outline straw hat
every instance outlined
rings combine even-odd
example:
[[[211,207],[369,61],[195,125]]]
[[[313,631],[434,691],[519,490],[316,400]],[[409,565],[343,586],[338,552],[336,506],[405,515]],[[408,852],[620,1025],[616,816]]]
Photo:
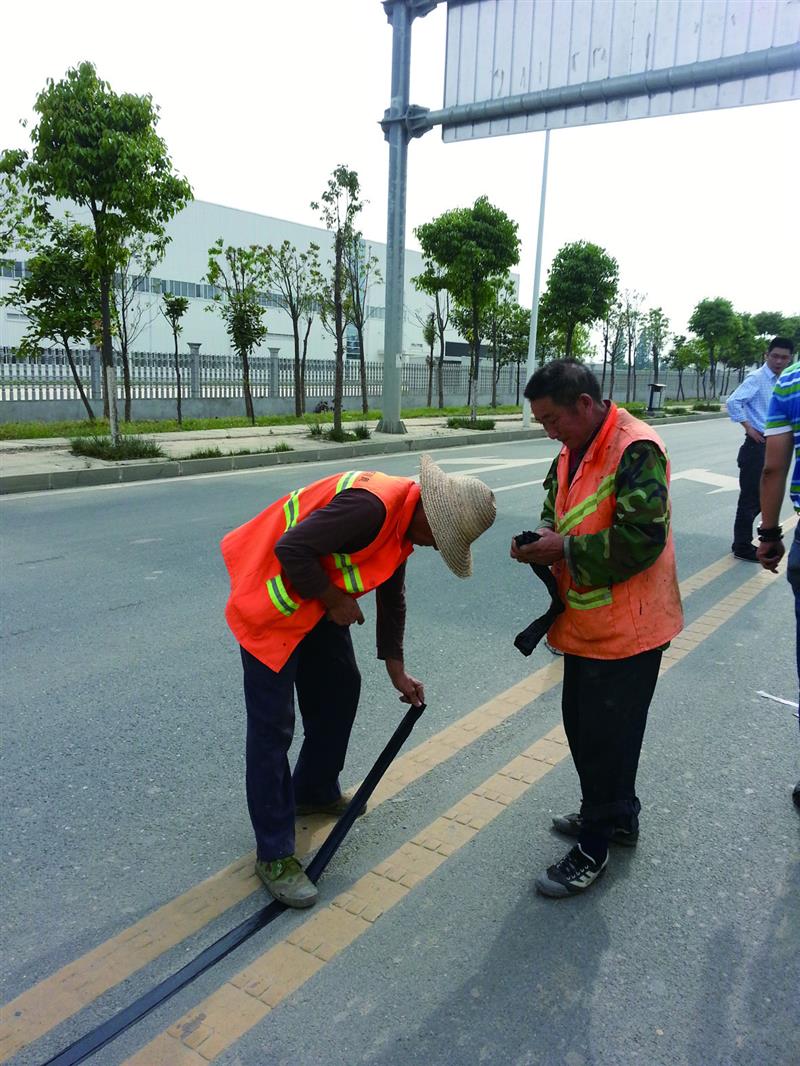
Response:
[[[420,487],[422,503],[439,551],[450,570],[460,578],[468,578],[472,572],[472,559],[470,545],[493,524],[496,514],[494,494],[486,484],[474,477],[459,475],[448,475],[427,455],[422,455],[420,469]]]

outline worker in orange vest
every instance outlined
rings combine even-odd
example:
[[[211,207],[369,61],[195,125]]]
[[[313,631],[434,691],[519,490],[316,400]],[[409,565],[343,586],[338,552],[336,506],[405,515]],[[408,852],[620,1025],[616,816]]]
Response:
[[[548,629],[548,643],[565,657],[562,705],[564,726],[582,789],[581,811],[552,819],[554,830],[578,840],[568,853],[536,880],[537,890],[550,897],[566,897],[586,890],[607,867],[609,842],[632,846],[638,841],[640,803],[634,786],[648,711],[658,676],[663,650],[682,628],[683,620],[670,521],[669,464],[664,443],[650,426],[602,398],[598,381],[589,369],[574,360],[554,360],[544,365],[530,379],[524,393],[538,422],[563,445],[545,480],[545,499],[536,541],[521,546],[512,541],[511,556],[520,562],[551,565],[564,608]]]
[[[433,546],[456,575],[465,579],[472,573],[471,543],[493,524],[496,512],[493,492],[473,477],[448,475],[427,456],[422,457],[419,481],[372,471],[353,471],[331,475],[279,499],[251,521],[227,534],[220,545],[232,585],[225,616],[241,648],[247,716],[246,774],[248,807],[256,838],[256,872],[274,898],[293,908],[313,906],[318,892],[295,855],[295,813],[341,815],[351,797],[341,794],[339,780],[360,695],[360,676],[348,626],[365,621],[357,599],[376,589],[378,657],[385,661],[388,675],[404,702],[418,706],[424,701],[424,685],[406,671],[403,654],[405,562],[416,546]],[[304,726],[304,741],[292,774],[286,757],[294,734],[294,690]]]

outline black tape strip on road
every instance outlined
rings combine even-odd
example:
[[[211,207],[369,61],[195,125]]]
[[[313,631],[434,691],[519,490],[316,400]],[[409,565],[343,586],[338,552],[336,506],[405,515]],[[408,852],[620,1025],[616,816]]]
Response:
[[[45,1062],[44,1066],[74,1066],[84,1061],[185,987],[270,923],[288,907],[274,900],[257,913],[244,921],[204,950],[186,965],[103,1023]],[[305,870],[315,884],[342,843],[361,809],[368,800],[425,709],[425,704],[418,707],[410,707],[346,809]]]

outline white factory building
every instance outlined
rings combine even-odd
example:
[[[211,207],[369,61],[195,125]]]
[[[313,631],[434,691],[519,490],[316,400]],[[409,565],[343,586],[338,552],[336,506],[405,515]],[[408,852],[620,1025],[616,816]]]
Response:
[[[232,351],[221,316],[213,308],[212,289],[204,280],[208,266],[208,249],[221,237],[225,246],[279,245],[286,239],[302,253],[312,242],[318,245],[323,268],[331,254],[332,237],[327,230],[202,201],[193,201],[171,221],[166,229],[171,239],[164,258],[142,283],[137,299],[144,308],[141,332],[130,348],[136,351],[171,352],[173,344],[170,328],[160,312],[162,292],[189,297],[189,308],[182,321],[181,346],[200,342],[202,353],[223,355]],[[432,299],[416,290],[411,279],[422,271],[422,254],[407,249],[405,259],[405,296],[403,355],[408,360],[424,359],[427,353],[423,340],[421,322],[432,308]],[[294,349],[290,318],[274,293],[264,293],[265,321],[269,331],[259,351],[278,348],[282,357],[292,357]],[[364,341],[366,358],[373,360],[383,359],[385,291],[382,280],[371,282],[367,294],[368,314]],[[15,309],[0,305],[0,347],[15,348],[26,330],[25,316]],[[335,344],[317,317],[312,327],[308,350],[309,358],[333,358]],[[0,297],[6,296],[25,268],[23,252],[0,264]],[[365,238],[365,250],[376,257],[381,279],[385,279],[386,244]],[[348,355],[358,357],[358,347],[354,328],[348,328]],[[447,340],[458,344],[447,356],[464,351],[456,332],[448,331]],[[79,221],[89,221],[84,211],[73,206],[70,213]]]

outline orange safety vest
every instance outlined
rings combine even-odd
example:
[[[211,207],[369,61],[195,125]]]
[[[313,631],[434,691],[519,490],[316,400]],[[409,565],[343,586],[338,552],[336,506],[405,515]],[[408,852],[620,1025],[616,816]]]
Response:
[[[221,551],[230,576],[231,591],[224,615],[235,637],[244,648],[275,672],[281,669],[299,643],[323,617],[327,609],[319,599],[302,599],[287,578],[273,549],[282,535],[315,511],[327,505],[340,492],[353,488],[367,490],[381,499],[386,509],[386,519],[376,539],[358,553],[325,556],[319,560],[333,583],[357,598],[385,582],[414,550],[405,536],[421,493],[418,486],[412,479],[387,475],[374,471],[353,471],[331,475],[283,497],[248,522],[226,534],[221,543]]]
[[[665,547],[655,562],[645,570],[618,584],[588,588],[575,586],[565,559],[552,566],[566,610],[556,618],[548,633],[548,641],[559,651],[590,658],[619,659],[663,646],[678,634],[683,626],[683,616],[677,579],[673,537],[670,528]],[[610,527],[614,521],[616,506],[615,493],[617,470],[624,451],[636,440],[651,440],[665,456],[665,445],[652,428],[612,403],[604,423],[587,450],[570,485],[568,481],[569,451],[563,447],[557,462],[557,491],[555,503],[556,532],[570,536],[595,533]],[[666,478],[669,484],[669,461]]]

